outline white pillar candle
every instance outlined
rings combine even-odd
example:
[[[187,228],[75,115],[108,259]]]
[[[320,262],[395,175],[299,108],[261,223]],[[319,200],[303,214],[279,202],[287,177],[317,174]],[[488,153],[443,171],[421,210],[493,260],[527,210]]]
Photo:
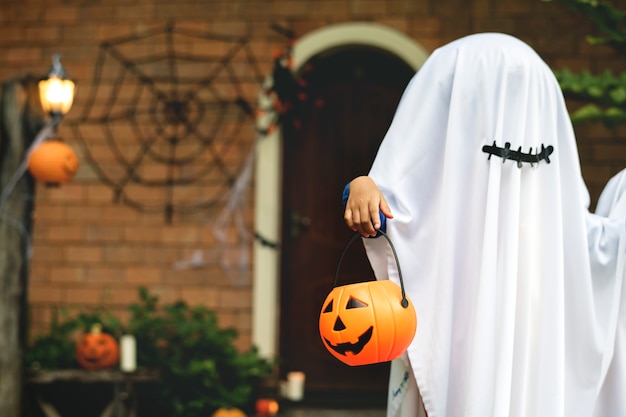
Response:
[[[136,370],[136,338],[132,335],[123,335],[120,339],[120,369],[124,372],[132,372]]]
[[[298,401],[302,400],[304,396],[304,392],[305,376],[304,372],[290,372],[285,376],[287,377],[286,390],[286,398],[293,401]]]

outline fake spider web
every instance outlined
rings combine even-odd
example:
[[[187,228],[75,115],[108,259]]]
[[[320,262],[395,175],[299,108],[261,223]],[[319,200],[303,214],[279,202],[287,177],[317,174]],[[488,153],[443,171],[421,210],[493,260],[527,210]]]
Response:
[[[234,186],[256,136],[253,108],[248,97],[255,98],[263,79],[258,69],[247,38],[209,34],[176,27],[171,23],[164,28],[126,38],[102,42],[100,46],[91,91],[81,117],[69,123],[75,136],[84,144],[85,158],[99,178],[113,189],[115,200],[146,212],[162,212],[168,222],[175,213],[187,213],[207,208],[224,201],[230,188]]]

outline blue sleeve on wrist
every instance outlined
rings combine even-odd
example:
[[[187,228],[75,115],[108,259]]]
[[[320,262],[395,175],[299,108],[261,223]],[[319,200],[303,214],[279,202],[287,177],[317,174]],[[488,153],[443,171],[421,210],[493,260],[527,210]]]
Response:
[[[380,221],[381,226],[380,226],[379,230],[381,230],[384,234],[386,231],[386,218],[382,211],[379,211]],[[344,208],[347,203],[347,200],[349,195],[349,191],[350,183],[348,183],[344,188],[342,198]],[[378,237],[382,234],[378,233],[375,237]]]

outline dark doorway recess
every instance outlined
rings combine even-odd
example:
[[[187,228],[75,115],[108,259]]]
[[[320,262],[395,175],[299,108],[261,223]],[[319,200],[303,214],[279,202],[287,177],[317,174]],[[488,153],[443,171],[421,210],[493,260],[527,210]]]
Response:
[[[297,106],[292,117],[300,121],[301,127],[295,130],[286,119],[284,133],[283,198],[280,353],[282,374],[291,371],[302,371],[306,373],[305,403],[309,405],[359,407],[384,407],[386,401],[389,363],[351,368],[331,356],[322,345],[318,330],[318,320],[323,301],[332,288],[333,278],[340,253],[352,233],[344,224],[341,197],[344,186],[355,176],[367,174],[382,139],[388,128],[403,91],[414,72],[408,64],[383,50],[361,46],[351,46],[330,50],[314,57],[304,67],[301,75],[310,85],[309,100]],[[361,242],[357,241],[349,250],[341,266],[339,278],[341,284],[375,279]]]

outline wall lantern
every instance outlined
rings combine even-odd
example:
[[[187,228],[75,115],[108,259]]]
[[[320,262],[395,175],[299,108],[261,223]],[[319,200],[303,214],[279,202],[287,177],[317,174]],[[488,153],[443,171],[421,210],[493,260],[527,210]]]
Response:
[[[11,194],[21,177],[31,166],[31,155],[56,132],[56,127],[63,117],[71,108],[74,99],[75,85],[61,65],[59,54],[54,54],[53,59],[53,65],[46,77],[40,79],[38,84],[41,106],[50,118],[39,131],[26,150],[26,157],[2,189],[0,193],[0,212],[1,214]],[[53,178],[42,178],[37,168],[32,169],[37,173],[35,178],[49,184],[57,184],[69,180],[74,174],[78,167],[78,160],[72,150],[62,149],[64,147],[53,147],[55,158],[52,163],[46,158],[35,158],[44,162],[37,162],[37,165],[56,166],[57,172],[62,171],[63,175],[59,174]],[[42,171],[51,171],[45,167]]]
[[[62,66],[59,54],[54,54],[52,67],[46,77],[39,80],[38,85],[41,104],[43,109],[51,118],[34,140],[30,148],[28,158],[28,169],[35,179],[48,185],[59,185],[71,180],[78,170],[78,159],[71,147],[58,140],[48,140],[55,132],[58,124],[71,108],[74,100],[75,84]]]
[[[69,112],[73,103],[75,88],[75,83],[68,75],[61,63],[59,54],[53,55],[53,64],[46,78],[41,79],[38,84],[41,103],[44,111],[49,114],[54,118],[61,117]]]

